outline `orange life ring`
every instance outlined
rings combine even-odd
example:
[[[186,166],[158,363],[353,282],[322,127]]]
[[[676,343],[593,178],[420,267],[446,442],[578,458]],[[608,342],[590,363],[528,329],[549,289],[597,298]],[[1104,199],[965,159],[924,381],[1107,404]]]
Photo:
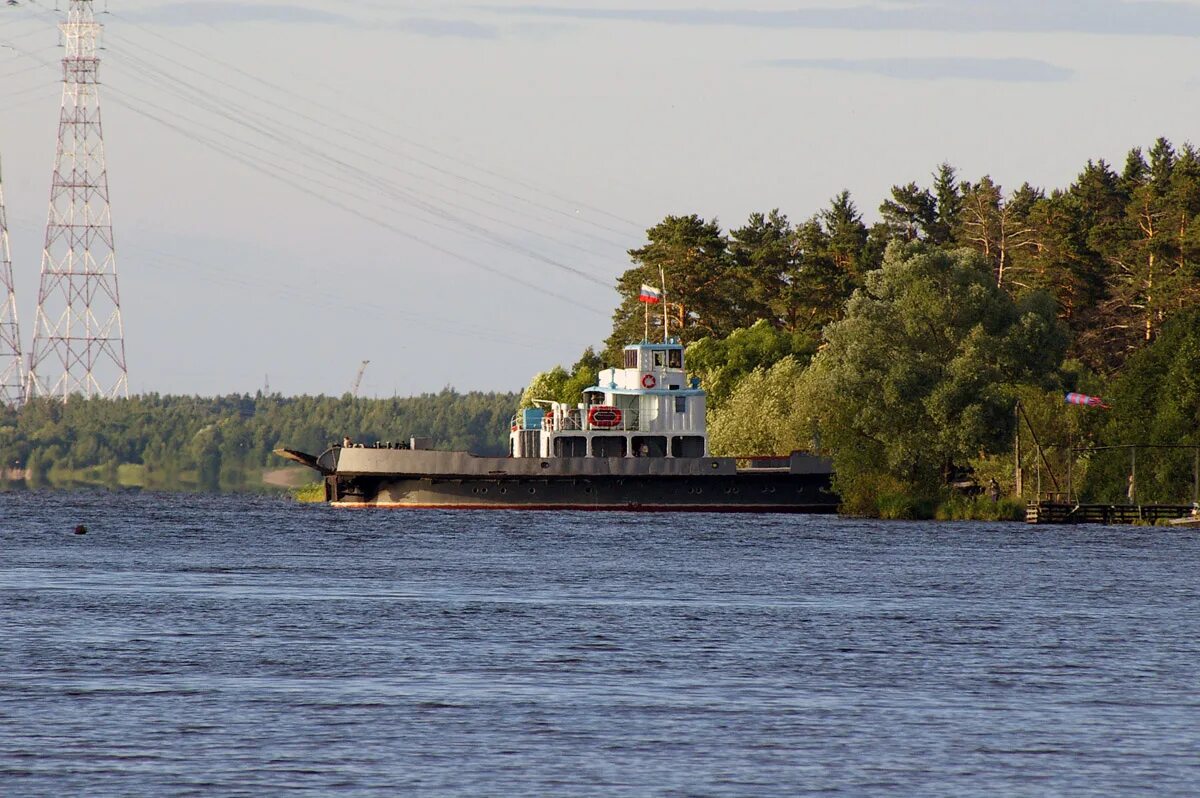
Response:
[[[619,408],[611,406],[596,405],[589,408],[587,416],[588,424],[593,427],[609,429],[620,426],[622,419],[622,413]]]
[[[645,389],[652,389],[656,387],[656,380],[653,374],[645,374],[642,379],[641,383]]]

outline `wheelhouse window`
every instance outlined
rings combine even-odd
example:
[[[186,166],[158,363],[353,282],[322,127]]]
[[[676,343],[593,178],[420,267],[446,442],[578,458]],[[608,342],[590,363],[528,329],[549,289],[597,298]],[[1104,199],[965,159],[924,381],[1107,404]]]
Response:
[[[664,367],[666,362],[665,358],[666,354],[665,350],[653,350],[653,365],[658,368]]]
[[[637,368],[638,366],[637,360],[638,356],[638,350],[634,349],[628,349],[624,351],[624,368]]]
[[[676,369],[682,369],[682,350],[674,349],[669,351],[669,368]]]

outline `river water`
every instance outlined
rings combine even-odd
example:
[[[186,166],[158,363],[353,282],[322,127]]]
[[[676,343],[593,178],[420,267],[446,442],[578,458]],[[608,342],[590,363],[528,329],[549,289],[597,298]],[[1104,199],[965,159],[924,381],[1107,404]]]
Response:
[[[434,796],[1197,795],[1200,779],[1200,536],[1161,529],[865,522],[830,517],[338,511],[275,499],[108,493],[0,493],[0,796],[430,795]]]

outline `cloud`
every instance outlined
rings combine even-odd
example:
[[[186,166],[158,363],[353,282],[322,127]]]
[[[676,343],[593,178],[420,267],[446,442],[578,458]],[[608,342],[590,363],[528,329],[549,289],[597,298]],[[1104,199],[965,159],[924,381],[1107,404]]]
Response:
[[[1062,82],[1073,76],[1073,71],[1041,60],[1018,58],[948,58],[815,59],[777,59],[760,62],[767,66],[787,68],[823,70],[878,75],[905,80],[930,80],[949,79],[1006,82]]]
[[[370,22],[343,14],[300,5],[235,2],[224,0],[207,0],[203,2],[178,2],[138,11],[123,12],[121,18],[144,24],[157,24],[177,26],[258,23],[313,24],[355,28],[396,30],[411,34],[432,37],[452,37],[478,39],[497,38],[500,29],[493,25],[460,20],[418,17]]]
[[[944,32],[1002,32],[1091,33],[1095,34],[1200,36],[1200,6],[1168,0],[1081,0],[1072,3],[1055,0],[919,0],[905,5],[870,2],[843,8],[813,7],[788,10],[627,8],[623,9],[579,8],[542,5],[509,6],[491,9],[502,13],[544,17],[635,22],[693,26],[724,26],[778,29],[796,28],[870,30],[918,30]]]
[[[135,22],[182,26],[202,24],[224,24],[258,22],[309,23],[347,25],[360,25],[355,20],[344,15],[301,6],[206,0],[206,2],[179,2],[144,10],[122,12],[121,17]]]
[[[468,21],[430,18],[407,18],[394,23],[385,23],[384,27],[394,28],[405,32],[432,37],[452,37],[482,39],[493,39],[498,37],[499,31],[497,27]]]

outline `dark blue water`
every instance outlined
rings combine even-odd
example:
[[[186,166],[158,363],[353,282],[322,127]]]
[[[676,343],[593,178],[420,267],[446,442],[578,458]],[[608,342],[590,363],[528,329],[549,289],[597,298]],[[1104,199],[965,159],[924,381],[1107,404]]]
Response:
[[[93,494],[0,494],[0,796],[429,795],[437,796],[1194,795],[1200,793],[1200,546],[1196,533],[1126,528],[1027,528],[1019,525],[874,523],[818,517],[334,511],[275,499]]]

